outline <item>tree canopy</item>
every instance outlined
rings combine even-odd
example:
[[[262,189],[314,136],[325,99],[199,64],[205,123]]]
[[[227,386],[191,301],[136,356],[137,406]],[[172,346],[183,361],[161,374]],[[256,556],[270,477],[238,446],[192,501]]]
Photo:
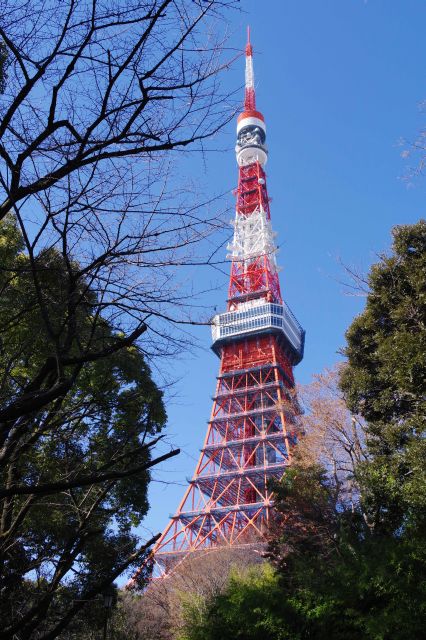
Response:
[[[392,254],[382,256],[380,262],[373,266],[369,278],[370,293],[367,298],[365,309],[353,322],[346,335],[348,365],[343,372],[341,384],[350,408],[362,415],[367,422],[366,432],[372,459],[368,465],[360,466],[359,473],[364,476],[364,500],[369,504],[376,526],[385,526],[394,532],[411,525],[425,527],[426,503],[426,420],[426,222],[422,220],[416,224],[396,227],[393,231]]]
[[[92,316],[96,296],[83,281],[75,292],[77,303],[72,338],[63,330],[69,313],[66,269],[61,256],[54,249],[41,254],[33,266],[23,248],[23,241],[11,215],[0,223],[0,337],[1,341],[0,366],[3,374],[0,389],[2,412],[0,461],[1,485],[0,555],[3,626],[0,637],[10,637],[15,631],[22,638],[31,637],[36,629],[39,637],[55,637],[88,600],[92,599],[128,567],[140,565],[146,548],[140,548],[132,529],[148,511],[147,490],[150,467],[156,463],[150,453],[166,420],[162,394],[152,379],[151,373],[140,349],[134,345],[108,349],[119,338],[109,322],[99,322],[93,327]],[[59,378],[60,392],[16,416],[7,407],[22,408],[24,402],[33,402],[32,389],[37,387],[38,399],[49,386],[51,367],[47,365],[58,347],[64,355]],[[92,350],[103,355],[82,362],[79,356],[82,349],[86,352]],[[42,317],[37,295],[43,295],[48,324]],[[38,287],[34,287],[34,272],[37,276]]]

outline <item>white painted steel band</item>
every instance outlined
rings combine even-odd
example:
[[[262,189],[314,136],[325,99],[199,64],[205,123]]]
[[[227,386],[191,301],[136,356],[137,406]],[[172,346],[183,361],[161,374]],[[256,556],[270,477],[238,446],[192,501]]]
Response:
[[[257,126],[261,128],[266,132],[266,127],[265,122],[258,118],[256,117],[250,116],[240,120],[237,124],[237,135],[243,127],[250,126]]]
[[[262,166],[266,164],[268,157],[265,151],[259,147],[252,147],[248,146],[243,148],[237,152],[237,162],[239,166],[245,166],[254,162],[258,161]]]
[[[253,64],[252,57],[251,55],[246,57],[245,78],[245,87],[248,89],[254,89],[254,77]]]

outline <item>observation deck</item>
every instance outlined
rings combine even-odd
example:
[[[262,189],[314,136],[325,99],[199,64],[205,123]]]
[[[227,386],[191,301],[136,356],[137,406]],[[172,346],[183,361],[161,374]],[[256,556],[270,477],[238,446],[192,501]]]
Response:
[[[305,332],[289,308],[285,303],[265,303],[254,306],[242,307],[237,310],[215,315],[212,320],[212,349],[220,358],[221,348],[224,344],[234,341],[238,338],[257,334],[274,333],[283,338],[292,355],[292,364],[297,364],[303,359]]]

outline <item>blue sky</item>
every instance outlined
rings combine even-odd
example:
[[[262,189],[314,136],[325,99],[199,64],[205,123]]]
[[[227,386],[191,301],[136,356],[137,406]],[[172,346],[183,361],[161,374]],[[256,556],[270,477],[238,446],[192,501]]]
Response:
[[[422,0],[246,0],[241,3],[244,13],[231,13],[229,47],[244,49],[246,24],[251,24],[256,82],[257,103],[266,118],[269,155],[267,174],[273,225],[278,234],[282,294],[306,330],[305,359],[294,371],[298,382],[308,383],[312,375],[339,359],[338,351],[344,344],[344,332],[363,305],[363,298],[346,296],[339,281],[346,278],[338,260],[365,271],[390,244],[390,230],[393,225],[412,223],[425,216],[425,185],[421,180],[410,186],[402,179],[408,163],[401,158],[400,138],[414,139],[423,124],[418,104],[426,98],[424,35],[426,24],[426,2]],[[200,347],[167,365],[176,382],[168,402],[168,442],[181,447],[183,453],[156,470],[150,493],[151,509],[140,530],[141,535],[162,530],[183,495],[187,477],[191,476],[204,439],[219,362],[210,349],[210,330],[201,326],[192,332]],[[191,169],[211,191],[229,191],[229,203],[238,178],[234,154],[235,124],[229,124],[211,146],[229,150],[225,153],[210,153],[205,165],[198,155],[191,159]],[[198,287],[219,283],[220,290],[211,292],[204,301],[220,310],[225,308],[227,278],[201,270],[196,274]],[[222,79],[225,89],[232,91],[243,83],[244,63],[242,57]]]

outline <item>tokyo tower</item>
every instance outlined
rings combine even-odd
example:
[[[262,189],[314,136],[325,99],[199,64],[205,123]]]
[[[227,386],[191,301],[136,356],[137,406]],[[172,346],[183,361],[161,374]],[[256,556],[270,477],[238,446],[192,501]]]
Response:
[[[251,545],[264,539],[273,502],[269,480],[280,478],[291,461],[291,451],[297,440],[297,402],[294,391],[293,367],[302,360],[304,345],[304,331],[281,296],[276,257],[275,234],[272,229],[265,171],[268,154],[266,144],[266,127],[263,115],[256,109],[252,49],[249,32],[245,53],[245,92],[244,109],[237,119],[236,157],[239,169],[233,241],[228,245],[231,270],[226,311],[215,316],[212,321],[212,349],[221,360],[210,420],[201,454],[193,476],[178,508],[153,550],[154,576],[166,575],[190,553],[218,547]]]

